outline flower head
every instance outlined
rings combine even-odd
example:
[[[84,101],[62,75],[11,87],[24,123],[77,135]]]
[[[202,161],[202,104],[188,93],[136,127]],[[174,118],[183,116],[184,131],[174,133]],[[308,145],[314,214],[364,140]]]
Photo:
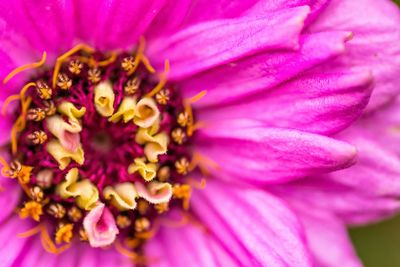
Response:
[[[13,249],[5,264],[36,265],[21,259],[26,238],[40,234],[40,242],[31,244],[32,262],[45,250],[56,255],[44,254],[50,265],[61,258],[72,264],[77,259],[105,266],[130,264],[177,266],[253,266],[264,265],[311,266],[315,264],[334,267],[338,261],[350,266],[359,264],[344,232],[344,222],[364,222],[390,214],[400,208],[396,200],[380,198],[376,192],[362,192],[358,182],[343,181],[341,174],[351,172],[358,156],[358,148],[365,149],[358,134],[356,120],[379,108],[398,93],[398,54],[400,16],[398,10],[386,0],[329,1],[238,1],[227,4],[223,1],[100,1],[97,6],[86,0],[66,1],[3,1],[0,16],[5,30],[0,39],[4,51],[0,51],[0,59],[5,67],[0,72],[0,77],[4,82],[0,95],[2,106],[0,149],[2,171],[0,201],[8,204],[0,215],[0,235],[10,237]],[[20,216],[14,218],[11,213],[17,206]],[[380,190],[390,190],[379,182]]]

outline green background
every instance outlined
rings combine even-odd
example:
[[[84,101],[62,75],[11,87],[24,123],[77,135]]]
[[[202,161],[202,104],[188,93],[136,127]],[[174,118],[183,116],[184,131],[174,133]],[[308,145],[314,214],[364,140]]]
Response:
[[[366,267],[395,267],[400,266],[400,216],[381,223],[360,228],[352,229],[350,230],[350,234],[353,240],[356,250]]]

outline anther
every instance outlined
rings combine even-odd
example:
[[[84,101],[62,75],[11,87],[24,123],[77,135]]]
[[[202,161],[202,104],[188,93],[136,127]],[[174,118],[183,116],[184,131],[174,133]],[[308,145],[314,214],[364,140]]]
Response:
[[[70,243],[72,239],[73,235],[73,224],[69,223],[65,224],[64,223],[60,223],[56,231],[55,238],[56,243],[59,244],[64,243],[62,242],[69,243]]]
[[[62,73],[59,73],[57,79],[57,86],[64,90],[66,90],[70,89],[72,85],[72,81],[66,74]]]
[[[24,219],[25,218],[30,217],[36,221],[40,221],[40,217],[43,213],[42,209],[42,205],[39,203],[34,201],[30,201],[25,203],[23,208],[21,209],[19,213],[20,217]]]
[[[134,77],[128,81],[124,87],[124,91],[126,95],[131,95],[135,94],[138,90],[141,82],[139,78],[138,77]]]
[[[27,136],[27,138],[31,143],[35,145],[39,145],[44,144],[47,140],[47,134],[43,131],[39,130],[41,131],[35,131]]]
[[[135,61],[134,57],[130,56],[128,57],[126,57],[122,60],[121,65],[121,66],[124,71],[129,72],[133,70],[135,66]]]
[[[15,160],[10,164],[9,174],[13,177],[15,177],[19,174],[17,173],[20,173],[22,169],[22,165],[19,161]]]
[[[36,82],[36,89],[38,94],[40,98],[46,100],[51,99],[52,95],[52,90],[48,85],[46,82],[40,80]]]
[[[14,178],[17,178],[20,184],[23,185],[27,184],[30,182],[31,174],[33,168],[29,166],[25,166],[20,163],[20,162],[16,160],[11,163],[6,171],[7,176]]]
[[[167,212],[169,209],[169,203],[167,202],[163,203],[162,203],[154,205],[155,210],[156,208],[157,213],[161,214]]]
[[[183,127],[187,126],[190,121],[190,117],[187,112],[183,112],[179,113],[177,120],[177,123],[182,127]]]
[[[172,131],[171,136],[175,143],[179,144],[179,145],[183,144],[184,140],[185,142],[186,136],[186,135],[184,131],[180,128],[177,128]]]
[[[81,73],[83,66],[82,62],[78,60],[74,60],[70,61],[68,68],[71,73],[77,75],[79,75]]]
[[[88,71],[88,79],[91,83],[95,84],[99,82],[101,79],[101,71],[97,68],[93,68]]]
[[[143,217],[138,219],[135,222],[135,230],[138,232],[142,232],[148,230],[150,227],[150,222],[147,218]]]
[[[116,222],[118,226],[120,229],[124,229],[130,226],[132,222],[131,221],[128,216],[122,215],[118,215],[116,219]]]
[[[44,194],[42,189],[38,186],[33,186],[35,187],[30,188],[30,195],[33,200],[37,202],[41,202],[44,198]]]
[[[189,167],[189,160],[188,162],[187,158],[183,157],[184,158],[181,158],[177,161],[175,163],[175,167],[177,172],[182,175],[186,175],[188,173]]]
[[[47,209],[47,213],[56,218],[59,219],[63,218],[65,216],[66,212],[65,208],[59,203],[51,203]]]
[[[158,171],[157,176],[158,180],[162,182],[167,182],[165,181],[169,180],[170,176],[170,167],[166,166],[161,167]]]
[[[82,216],[82,211],[78,208],[75,206],[74,206],[69,209],[67,214],[69,219],[73,222],[75,222],[75,223],[81,220]]]
[[[170,98],[170,93],[168,89],[163,89],[165,90],[162,90],[158,93],[157,93],[155,97],[158,104],[162,105],[166,105],[168,102]]]
[[[40,108],[32,108],[28,110],[27,115],[27,119],[29,120],[38,122],[44,120],[46,116],[46,114],[44,110]]]
[[[45,107],[44,106],[44,110],[47,116],[51,116],[55,114],[57,110],[57,109],[53,101],[49,100],[50,101],[44,101],[44,103],[43,103]]]
[[[181,185],[179,184],[175,184],[173,187],[173,194],[174,198],[181,199],[183,200],[183,207],[185,210],[189,209],[189,203],[192,190],[190,185],[186,184]]]

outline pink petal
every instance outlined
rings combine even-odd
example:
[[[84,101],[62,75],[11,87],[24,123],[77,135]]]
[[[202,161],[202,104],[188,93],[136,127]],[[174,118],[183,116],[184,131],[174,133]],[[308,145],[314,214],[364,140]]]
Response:
[[[307,24],[313,21],[320,13],[326,7],[330,0],[276,0],[272,1],[266,0],[260,0],[254,5],[244,13],[250,15],[260,15],[264,13],[272,10],[276,10],[294,7],[306,5],[310,6],[311,12],[309,16],[306,21],[306,25]]]
[[[96,207],[91,210],[85,217],[83,221],[83,225],[86,232],[88,236],[89,242],[92,247],[103,247],[112,244],[116,238],[116,237],[119,232],[112,214],[105,206],[103,203],[99,203]]]
[[[348,45],[348,53],[344,56],[330,63],[326,68],[332,71],[336,70],[338,71],[351,69],[355,71],[372,71],[375,78],[376,84],[372,99],[369,105],[370,110],[380,106],[390,100],[400,92],[400,83],[398,76],[400,69],[400,29],[398,25],[400,24],[400,13],[398,8],[392,1],[382,0],[362,0],[358,1],[350,0],[332,0],[326,9],[311,27],[309,31],[316,32],[334,29],[352,31],[354,34],[354,38]]]
[[[400,210],[400,202],[392,198],[385,198],[370,194],[361,188],[347,186],[331,180],[325,176],[308,178],[270,188],[273,192],[293,205],[302,205],[312,210],[323,210],[335,214],[349,224],[363,224],[373,222],[392,215]]]
[[[195,10],[191,7],[193,6],[192,0],[177,0],[173,1],[170,1],[164,6],[151,24],[146,32],[146,39],[153,39],[168,34],[170,34],[178,30],[183,24],[185,22],[190,18],[188,14],[191,10],[195,12],[200,11],[199,9]],[[204,12],[198,12],[203,14]]]
[[[359,267],[363,266],[356,254],[352,246],[352,242],[348,236],[347,230],[343,222],[337,219],[335,216],[323,211],[311,209],[305,206],[303,211],[298,211],[299,217],[304,225],[304,227],[307,237],[308,244],[318,266],[325,267],[337,267],[339,262],[341,266],[352,267]]]
[[[196,144],[199,152],[217,163],[220,169],[216,170],[215,174],[221,178],[226,176],[221,174],[227,174],[228,179],[257,182],[280,182],[319,173],[323,173],[348,167],[354,163],[356,152],[356,148],[344,142],[323,136],[289,129],[270,128],[247,121],[237,120],[233,121],[218,121],[199,131],[199,138]]]
[[[0,225],[8,219],[15,210],[20,200],[21,193],[22,191],[17,181],[16,180],[4,177],[0,173],[0,207],[2,207],[2,210],[0,214]],[[0,151],[0,156],[8,160],[7,156],[4,152]],[[0,165],[0,169],[4,166]]]
[[[2,210],[0,214],[0,223],[1,223],[7,219],[14,212],[16,208],[19,203],[21,194],[21,189],[17,182],[18,181],[12,180],[14,181],[4,181],[4,179],[10,179],[8,178],[4,178],[0,176],[0,207],[2,207]]]
[[[351,37],[349,32],[334,32],[324,32],[308,35],[304,35],[300,40],[300,48],[295,51],[290,51],[268,52],[255,55],[217,68],[193,77],[186,80],[181,83],[182,91],[188,98],[198,93],[202,90],[207,90],[207,95],[200,101],[194,104],[198,107],[202,107],[212,105],[216,105],[220,106],[233,101],[242,101],[243,98],[257,93],[269,91],[275,87],[284,83],[308,70],[332,59],[345,52],[345,44]]]
[[[181,267],[191,266],[196,267],[201,267],[205,266],[209,267],[226,266],[238,266],[227,254],[224,248],[207,232],[192,225],[188,225],[188,226],[176,228],[163,228],[153,240],[149,240],[149,242],[146,246],[146,255],[150,258],[154,258],[155,263],[150,265],[152,267],[172,266]],[[185,250],[185,254],[181,252]]]
[[[71,0],[53,0],[45,1],[23,0],[15,1],[2,1],[0,5],[1,17],[7,24],[7,31],[13,31],[26,38],[31,46],[40,54],[44,51],[51,53],[60,53],[71,46],[74,38],[73,7]]]
[[[1,128],[0,137],[0,146],[2,146],[6,144],[10,141],[11,127],[12,129],[13,122],[10,116],[3,116],[1,113],[0,115],[0,130]],[[0,104],[1,108],[3,106],[3,102],[1,101],[0,100]]]
[[[273,91],[263,93],[239,102],[235,104],[206,109],[199,111],[199,120],[207,122],[208,121],[249,118],[260,121],[271,127],[291,128],[314,133],[324,134],[324,135],[336,133],[351,125],[362,113],[368,102],[372,86],[372,81],[370,73],[339,73],[324,74],[312,72],[303,75],[274,89]]]
[[[88,0],[76,0],[77,16],[77,29],[79,37],[101,49],[108,50],[124,48],[130,48],[137,42],[139,37],[144,33],[154,18],[166,2],[166,0],[147,1],[141,0],[133,1],[129,0],[111,1],[103,1],[95,6],[92,1]]]
[[[180,78],[191,75],[204,70],[233,61],[245,56],[265,50],[282,49],[293,49],[298,48],[298,40],[301,29],[302,31],[304,19],[308,16],[309,7],[300,7],[271,13],[261,18],[249,17],[245,17],[233,19],[211,21],[195,25],[187,28],[169,37],[161,38],[153,41],[148,48],[148,53],[151,58],[153,63],[158,67],[163,66],[165,59],[169,59],[171,63],[171,71],[169,75],[170,79]]]
[[[377,195],[385,196],[398,196],[400,188],[400,165],[399,155],[392,152],[387,149],[388,143],[384,144],[379,144],[372,139],[359,136],[358,137],[352,136],[355,138],[350,139],[353,144],[357,145],[360,152],[360,157],[356,165],[350,169],[331,174],[330,177],[335,180]]]
[[[57,255],[46,252],[43,248],[38,238],[35,238],[29,242],[29,246],[25,246],[23,250],[12,266],[25,266],[46,267],[50,266],[81,267],[108,267],[112,266],[131,267],[132,265],[131,259],[127,258],[116,251],[112,248],[101,248],[101,249],[89,247],[87,243],[82,243],[76,240],[69,249],[60,254]]]
[[[185,25],[192,25],[197,24],[201,22],[219,19],[226,18],[232,18],[237,17],[243,13],[249,8],[255,4],[258,0],[236,1],[238,0],[233,1],[217,0],[218,1],[201,0],[197,0],[193,2],[185,20]]]
[[[54,262],[46,260],[45,262],[40,260],[44,258],[45,258],[48,253],[43,250],[41,245],[40,238],[31,238],[27,243],[23,249],[20,254],[10,266],[33,266],[38,267],[53,266]]]
[[[192,206],[211,232],[231,253],[232,257],[243,266],[312,266],[304,239],[302,227],[296,217],[281,200],[268,193],[248,188],[231,188],[228,184],[210,180],[207,185],[207,190],[199,191],[193,195]]]
[[[5,51],[0,50],[0,63],[2,67],[0,70],[0,100],[1,108],[3,105],[3,101],[9,96],[16,93],[21,87],[24,80],[27,76],[27,73],[21,73],[17,75],[6,84],[3,84],[3,81],[6,76],[19,65],[36,61],[30,57],[24,57],[23,53],[18,50],[22,48],[14,45],[16,44],[6,44],[10,42],[6,39],[12,38],[8,36],[9,32],[8,30],[2,33],[0,28],[0,34],[3,34],[7,36],[3,38],[0,37],[0,49],[4,49]],[[1,113],[0,114],[0,120],[3,120]],[[10,48],[10,51],[6,50]],[[31,49],[25,49],[29,51]],[[0,21],[1,24],[1,18]]]
[[[4,266],[11,266],[15,260],[19,257],[20,253],[23,251],[24,247],[30,240],[29,238],[18,238],[17,235],[24,232],[35,226],[28,220],[22,220],[17,216],[11,216],[8,220],[1,223],[0,226],[0,240],[4,241],[0,243],[0,254],[1,264]]]

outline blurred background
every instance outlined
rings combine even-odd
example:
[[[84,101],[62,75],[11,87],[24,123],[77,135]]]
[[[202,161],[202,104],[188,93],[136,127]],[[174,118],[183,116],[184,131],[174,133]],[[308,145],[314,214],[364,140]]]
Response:
[[[400,216],[380,223],[359,228],[354,228],[349,230],[352,239],[358,254],[362,260],[366,267],[395,267],[400,266]],[[394,0],[394,2],[400,6],[400,0]]]
[[[357,252],[365,265],[365,267],[395,267],[400,266],[400,216],[377,224],[359,228],[350,229],[349,231]]]

